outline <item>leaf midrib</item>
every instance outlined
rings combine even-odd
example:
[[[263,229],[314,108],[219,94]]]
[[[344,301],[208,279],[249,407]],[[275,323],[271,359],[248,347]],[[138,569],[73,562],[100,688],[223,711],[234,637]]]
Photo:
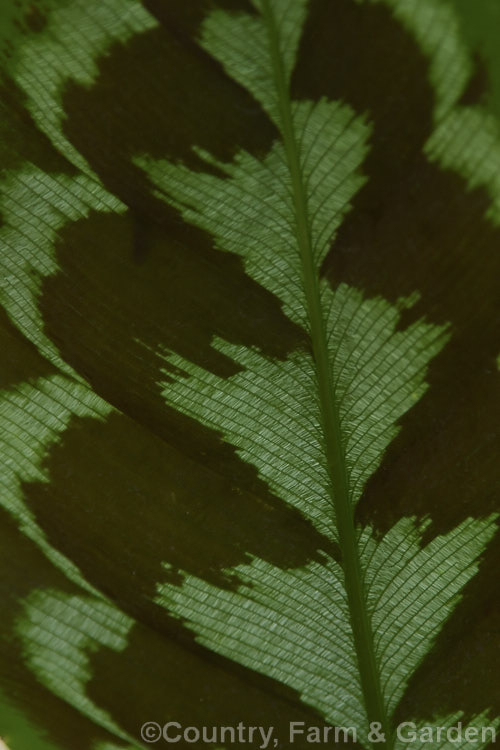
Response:
[[[349,486],[345,456],[343,448],[339,412],[335,397],[332,366],[329,359],[325,321],[322,313],[318,271],[315,267],[307,202],[293,120],[291,102],[280,49],[279,34],[273,12],[269,0],[262,0],[262,12],[268,28],[269,46],[281,123],[281,133],[291,179],[297,238],[301,258],[302,278],[306,299],[312,346],[319,392],[319,400],[327,464],[335,513],[355,648],[368,721],[381,723],[389,747],[389,729],[386,710],[382,694],[380,674],[375,655],[373,634],[367,609],[352,506],[349,497]]]

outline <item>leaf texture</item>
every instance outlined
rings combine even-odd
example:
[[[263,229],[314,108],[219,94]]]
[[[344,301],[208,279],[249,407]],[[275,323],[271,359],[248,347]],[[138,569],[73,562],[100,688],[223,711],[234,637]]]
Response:
[[[23,4],[7,13],[2,61],[1,268],[2,335],[8,354],[0,395],[2,434],[2,593],[6,614],[0,640],[1,688],[58,749],[143,747],[139,727],[150,719],[200,726],[272,725],[278,747],[289,747],[289,722],[355,728],[359,745],[372,746],[371,725],[382,728],[385,748],[406,746],[394,729],[401,720],[425,726],[496,726],[494,699],[460,693],[447,702],[443,682],[428,691],[429,675],[451,659],[445,643],[468,644],[467,625],[475,610],[488,612],[491,585],[472,582],[497,525],[491,486],[498,343],[491,325],[497,300],[499,122],[475,98],[475,66],[452,5],[442,0],[266,0],[181,4],[64,1]],[[495,613],[477,616],[472,638],[489,637]],[[451,745],[445,734],[432,745]]]

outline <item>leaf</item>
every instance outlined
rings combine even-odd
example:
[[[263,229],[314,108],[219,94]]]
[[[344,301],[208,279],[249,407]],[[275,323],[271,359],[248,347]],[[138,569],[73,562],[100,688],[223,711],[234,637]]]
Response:
[[[432,745],[486,746],[495,728],[495,695],[486,687],[496,613],[488,608],[495,564],[480,561],[496,529],[492,488],[498,341],[491,324],[497,300],[499,123],[478,98],[483,92],[455,10],[443,0],[266,0],[196,3],[41,1],[7,7],[2,63],[1,293],[1,333],[9,356],[2,377],[2,594],[6,616],[1,632],[2,689],[57,748],[147,747],[141,724],[178,722],[185,745],[227,747],[236,742],[281,747],[354,738],[361,746],[406,747],[397,725],[428,728],[410,746],[426,743],[426,733],[445,727]],[[460,723],[477,730],[477,741],[449,739],[445,730]],[[454,663],[452,652],[476,654],[484,641],[484,654]]]

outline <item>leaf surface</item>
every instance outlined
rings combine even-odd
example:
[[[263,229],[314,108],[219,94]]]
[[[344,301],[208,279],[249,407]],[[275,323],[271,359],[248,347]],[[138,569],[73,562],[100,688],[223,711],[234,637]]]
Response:
[[[2,104],[5,115],[1,193],[2,333],[9,356],[0,397],[2,436],[3,589],[7,615],[1,639],[6,688],[60,748],[141,747],[140,726],[147,721],[178,721],[187,726],[272,725],[279,746],[287,747],[289,722],[355,728],[358,744],[370,748],[372,724],[385,734],[385,747],[406,746],[394,733],[399,721],[435,726],[494,725],[492,693],[464,691],[460,664],[450,701],[440,681],[426,704],[426,677],[450,659],[445,640],[465,650],[495,624],[487,596],[492,584],[470,585],[496,527],[491,485],[498,344],[491,323],[497,290],[499,125],[477,100],[473,58],[461,36],[459,18],[445,1],[276,0],[164,5],[71,1],[20,5],[4,55]]]

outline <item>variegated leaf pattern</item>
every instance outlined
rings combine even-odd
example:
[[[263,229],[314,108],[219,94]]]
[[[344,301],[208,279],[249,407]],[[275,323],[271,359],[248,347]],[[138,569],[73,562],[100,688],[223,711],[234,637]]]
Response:
[[[1,9],[0,331],[4,351],[0,400],[2,460],[0,501],[1,539],[0,735],[13,750],[114,750],[149,746],[140,729],[148,721],[198,727],[273,726],[274,747],[290,747],[289,725],[356,728],[358,747],[371,748],[370,724],[381,726],[387,748],[406,747],[394,730],[404,720],[419,726],[496,726],[499,703],[493,658],[498,640],[498,612],[492,599],[497,569],[495,447],[498,443],[498,252],[500,233],[500,125],[491,94],[498,82],[486,18],[499,20],[497,8],[482,0],[474,11],[445,0],[107,0],[6,0]],[[487,741],[451,743],[444,736],[433,747],[484,747]],[[214,737],[212,742],[180,740],[186,746],[230,747]],[[481,33],[486,53],[472,52]],[[293,746],[311,746],[304,733]]]

